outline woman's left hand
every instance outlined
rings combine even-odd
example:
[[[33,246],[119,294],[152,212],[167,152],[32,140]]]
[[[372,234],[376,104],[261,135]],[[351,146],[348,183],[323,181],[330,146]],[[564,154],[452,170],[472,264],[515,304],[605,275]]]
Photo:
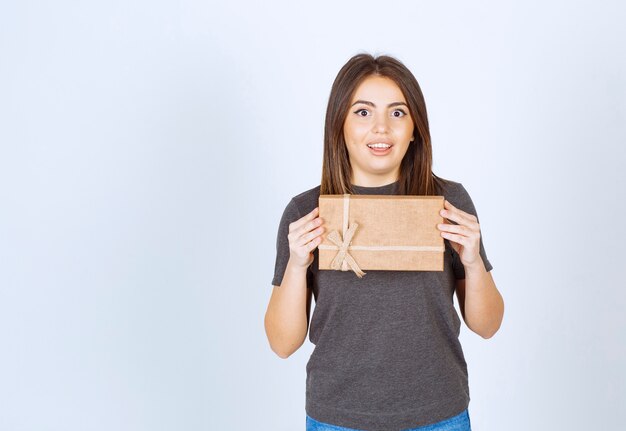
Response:
[[[440,214],[446,221],[453,221],[459,224],[453,224],[445,223],[436,225],[441,232],[442,237],[449,240],[452,247],[459,255],[461,261],[464,266],[472,265],[478,262],[480,258],[480,227],[476,217],[455,207],[448,201],[444,199],[444,209],[440,210]]]

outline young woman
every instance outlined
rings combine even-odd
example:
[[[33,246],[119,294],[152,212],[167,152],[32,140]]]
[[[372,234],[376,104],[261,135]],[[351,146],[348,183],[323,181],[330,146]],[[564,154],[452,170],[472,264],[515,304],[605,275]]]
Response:
[[[341,69],[334,82],[327,107],[321,185],[293,197],[285,208],[278,230],[276,260],[272,294],[265,317],[265,329],[272,350],[282,358],[287,358],[303,344],[308,331],[312,295],[316,303],[310,325],[309,337],[315,348],[306,366],[306,430],[396,431],[405,430],[471,430],[468,411],[469,397],[467,367],[459,340],[460,320],[452,302],[455,291],[463,319],[471,330],[485,338],[491,337],[499,329],[503,315],[503,301],[489,272],[492,268],[484,250],[476,210],[468,193],[460,183],[438,177],[432,171],[432,151],[425,102],[416,78],[400,61],[391,57],[360,54],[351,58]],[[361,279],[351,271],[318,270],[317,246],[321,243],[325,228],[317,208],[319,194],[441,195],[445,198],[442,216],[446,222],[438,226],[445,243],[444,271],[370,271]]]

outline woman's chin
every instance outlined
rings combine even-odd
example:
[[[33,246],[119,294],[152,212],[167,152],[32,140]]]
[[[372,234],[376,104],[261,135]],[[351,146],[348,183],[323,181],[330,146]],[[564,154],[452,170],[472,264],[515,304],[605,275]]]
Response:
[[[385,173],[389,173],[396,170],[400,167],[400,163],[395,164],[390,160],[382,160],[378,161],[374,161],[369,164],[370,170],[378,174]]]

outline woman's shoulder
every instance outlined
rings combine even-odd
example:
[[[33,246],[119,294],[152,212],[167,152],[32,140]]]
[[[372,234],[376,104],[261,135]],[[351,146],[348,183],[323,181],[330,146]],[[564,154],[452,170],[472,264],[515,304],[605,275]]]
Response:
[[[461,193],[465,190],[461,182],[454,181],[452,180],[437,176],[435,176],[436,182],[439,186],[443,195],[447,197],[448,194],[455,195]]]
[[[320,193],[321,185],[317,185],[317,186],[302,192],[297,195],[293,197],[293,200],[300,201],[304,201],[313,198],[317,199],[318,198]]]
[[[287,206],[286,210],[290,209],[296,212],[299,216],[303,216],[307,214],[317,207],[320,193],[321,185],[318,185],[314,187],[304,191],[292,197]]]
[[[437,177],[442,188],[442,193],[446,200],[448,200],[454,206],[467,212],[474,214],[476,212],[474,204],[470,195],[464,185],[460,182],[442,178],[441,177]]]

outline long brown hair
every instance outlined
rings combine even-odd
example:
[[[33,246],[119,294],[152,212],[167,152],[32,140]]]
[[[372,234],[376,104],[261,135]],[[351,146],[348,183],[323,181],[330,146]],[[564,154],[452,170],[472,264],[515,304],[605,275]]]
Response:
[[[343,133],[343,127],[348,111],[350,102],[356,89],[363,80],[372,75],[378,75],[392,79],[398,86],[406,99],[411,116],[414,122],[414,139],[410,144],[400,166],[398,193],[402,195],[437,195],[442,193],[444,179],[437,176],[432,172],[432,149],[426,108],[424,98],[417,80],[404,64],[391,56],[383,55],[375,57],[365,52],[354,56],[342,67],[334,81],[329,98],[325,119],[323,165],[320,194],[338,194],[353,193],[351,185],[351,167]]]

